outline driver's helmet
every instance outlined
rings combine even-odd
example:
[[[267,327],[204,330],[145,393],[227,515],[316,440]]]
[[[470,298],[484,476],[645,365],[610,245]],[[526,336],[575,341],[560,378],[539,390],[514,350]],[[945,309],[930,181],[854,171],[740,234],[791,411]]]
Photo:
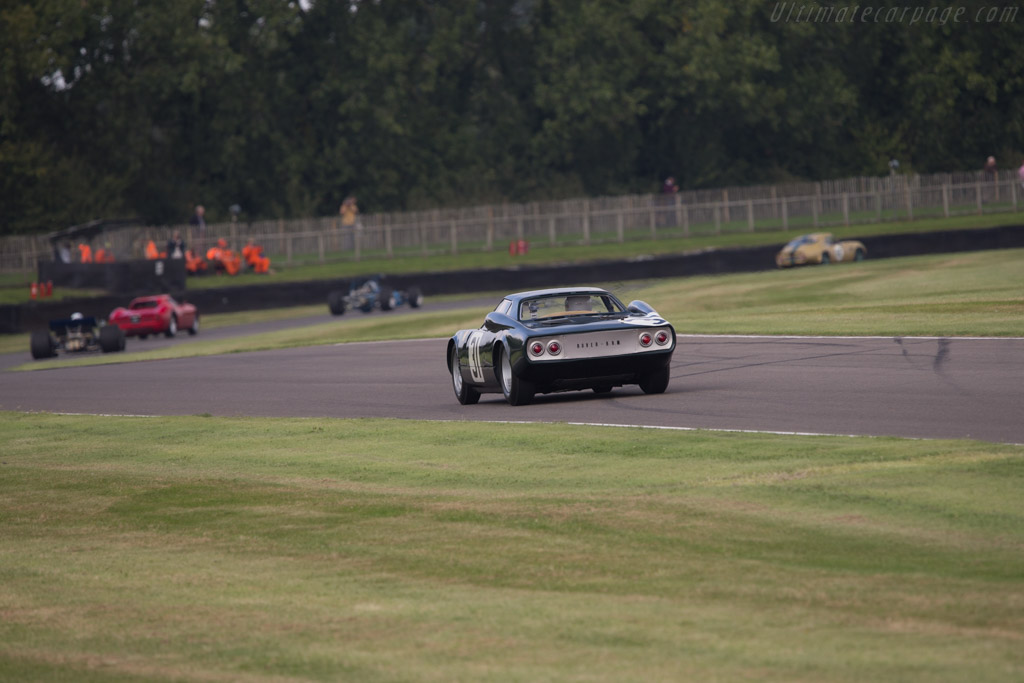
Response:
[[[71,320],[77,321],[78,320],[82,320],[84,319],[84,315],[80,312],[74,312],[71,316]]]

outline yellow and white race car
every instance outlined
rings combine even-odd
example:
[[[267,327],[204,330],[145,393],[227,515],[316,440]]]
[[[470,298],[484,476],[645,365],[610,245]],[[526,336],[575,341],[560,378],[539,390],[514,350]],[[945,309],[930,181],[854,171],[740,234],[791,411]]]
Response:
[[[835,262],[854,261],[862,261],[866,255],[866,249],[862,243],[856,240],[836,241],[831,233],[813,233],[796,238],[787,244],[776,256],[776,264],[780,267],[787,267],[811,264],[827,264]]]

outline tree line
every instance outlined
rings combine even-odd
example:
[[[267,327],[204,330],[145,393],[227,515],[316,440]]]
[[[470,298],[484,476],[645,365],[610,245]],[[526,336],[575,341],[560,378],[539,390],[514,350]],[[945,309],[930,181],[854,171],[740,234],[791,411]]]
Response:
[[[805,0],[799,7],[832,9],[827,22],[772,0],[146,0],[0,0],[0,234],[47,231],[99,217],[138,216],[153,224],[183,222],[197,203],[207,206],[207,220],[223,220],[234,203],[242,207],[242,219],[335,214],[346,195],[357,195],[363,211],[414,209],[488,202],[654,192],[669,174],[683,189],[883,173],[892,157],[906,170],[926,172],[979,168],[989,154],[1004,167],[1019,166],[1024,148],[1024,14],[962,12],[970,21],[836,21],[834,12],[853,5]],[[873,8],[875,18],[902,4],[881,0]],[[917,0],[936,17],[945,5]]]

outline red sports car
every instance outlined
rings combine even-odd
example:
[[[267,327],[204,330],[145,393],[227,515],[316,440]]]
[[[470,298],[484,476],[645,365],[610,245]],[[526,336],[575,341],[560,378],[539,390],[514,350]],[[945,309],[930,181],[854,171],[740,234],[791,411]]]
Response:
[[[142,340],[150,334],[163,334],[168,337],[174,337],[179,329],[186,329],[190,335],[196,335],[199,329],[199,314],[194,305],[189,303],[180,303],[167,294],[134,298],[127,308],[117,307],[109,316],[108,323],[116,325],[128,336],[137,336]]]

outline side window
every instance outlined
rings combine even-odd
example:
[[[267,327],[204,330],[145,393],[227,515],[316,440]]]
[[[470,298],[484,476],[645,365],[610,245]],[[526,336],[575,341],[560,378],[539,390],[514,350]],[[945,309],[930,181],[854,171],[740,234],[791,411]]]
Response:
[[[511,301],[507,299],[504,299],[495,307],[494,312],[503,314],[508,315],[512,305]],[[482,324],[480,329],[484,329],[488,326],[486,321]]]

